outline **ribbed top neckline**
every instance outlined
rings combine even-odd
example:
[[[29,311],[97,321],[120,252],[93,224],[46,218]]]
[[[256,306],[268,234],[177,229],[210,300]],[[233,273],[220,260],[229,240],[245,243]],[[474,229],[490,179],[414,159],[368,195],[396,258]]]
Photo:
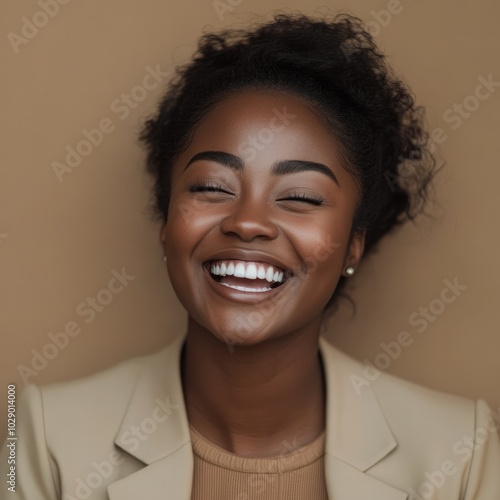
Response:
[[[194,454],[208,462],[233,471],[256,473],[280,473],[294,470],[311,464],[323,456],[325,451],[325,430],[310,443],[291,452],[281,454],[281,455],[265,457],[245,457],[234,454],[218,446],[207,439],[203,436],[190,424],[191,437]],[[286,449],[286,440],[283,444],[284,451]]]

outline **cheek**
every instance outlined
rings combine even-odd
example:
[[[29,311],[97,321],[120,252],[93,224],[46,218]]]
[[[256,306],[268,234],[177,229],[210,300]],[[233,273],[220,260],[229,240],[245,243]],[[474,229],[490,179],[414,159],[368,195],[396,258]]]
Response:
[[[194,240],[196,236],[200,231],[204,224],[203,213],[202,208],[197,206],[191,201],[185,199],[181,196],[172,196],[169,207],[169,211],[166,226],[166,238],[165,245],[173,248],[181,246],[189,246],[190,242]]]
[[[193,240],[201,238],[219,223],[221,216],[221,211],[219,207],[214,207],[205,201],[195,199],[191,196],[184,194],[180,194],[171,198],[169,209],[168,223],[170,227],[169,230],[177,235],[183,236],[187,240]]]
[[[189,212],[183,212],[183,207],[178,204],[171,203],[167,220],[164,231],[165,240],[164,245],[165,254],[167,257],[167,269],[173,283],[177,274],[181,272],[185,274],[188,261],[194,239],[193,225],[186,221],[189,216]]]
[[[342,223],[336,223],[329,217],[323,220],[319,219],[316,224],[305,224],[300,231],[296,231],[293,236],[294,245],[297,252],[300,256],[304,266],[304,285],[306,293],[301,295],[301,307],[318,312],[322,310],[331,297],[336,287],[341,274],[349,238],[350,230],[350,224]]]
[[[295,223],[293,227],[288,227],[288,233],[295,246],[297,252],[301,257],[310,272],[320,269],[324,271],[341,266],[344,258],[348,242],[350,229],[350,224],[337,222],[331,217],[319,217],[312,223],[309,219],[300,224]]]
[[[197,270],[191,258],[196,243],[196,239],[193,233],[193,227],[185,223],[183,217],[178,214],[169,213],[169,217],[166,224],[164,233],[165,237],[164,249],[167,260],[166,266],[170,283],[176,295],[186,310],[190,310],[190,305],[194,301],[199,302],[200,298],[195,290],[193,296],[193,289],[191,285],[195,280],[197,271],[201,273],[201,267]]]
[[[216,214],[210,214],[202,206],[178,197],[177,199],[173,198],[170,206],[169,213],[164,233],[165,237],[164,248],[167,259],[167,268],[170,280],[177,294],[184,296],[189,288],[188,284],[200,276],[196,274],[202,272],[201,264],[197,258],[197,250],[206,235],[217,227],[218,222]]]

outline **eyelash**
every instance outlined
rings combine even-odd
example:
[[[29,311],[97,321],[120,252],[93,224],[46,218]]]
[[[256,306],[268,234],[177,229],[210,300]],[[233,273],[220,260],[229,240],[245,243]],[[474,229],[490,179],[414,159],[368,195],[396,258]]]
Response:
[[[294,193],[294,194],[284,199],[289,200],[293,200],[302,201],[318,206],[322,205],[324,201],[324,198],[320,197],[316,197],[308,195],[304,195],[303,193]]]
[[[226,193],[231,194],[221,186],[216,184],[206,184],[198,183],[191,185],[187,186],[188,191],[193,192],[217,192],[217,191]],[[290,200],[306,202],[314,205],[319,206],[323,204],[325,198],[319,197],[321,196],[316,197],[308,195],[301,193],[295,193],[285,198],[280,199],[283,200]]]
[[[193,192],[201,192],[208,191],[212,192],[221,191],[228,194],[230,193],[221,186],[216,184],[206,184],[198,183],[191,185],[187,186],[188,191]]]

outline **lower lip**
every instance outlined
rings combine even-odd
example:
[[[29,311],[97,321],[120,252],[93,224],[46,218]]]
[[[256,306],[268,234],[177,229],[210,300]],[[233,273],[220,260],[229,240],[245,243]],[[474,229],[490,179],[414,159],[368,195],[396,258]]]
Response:
[[[210,272],[203,265],[203,271],[210,285],[215,292],[222,297],[229,300],[245,303],[252,303],[252,304],[268,300],[273,297],[286,287],[291,278],[289,278],[281,285],[275,288],[273,288],[267,291],[255,292],[247,292],[239,290],[220,284],[212,278]]]

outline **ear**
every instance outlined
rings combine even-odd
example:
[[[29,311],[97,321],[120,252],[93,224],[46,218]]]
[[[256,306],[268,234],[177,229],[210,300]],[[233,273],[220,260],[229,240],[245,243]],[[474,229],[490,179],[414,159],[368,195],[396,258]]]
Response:
[[[362,231],[353,232],[350,238],[343,266],[343,271],[348,267],[352,267],[355,269],[358,267],[361,261],[364,249],[365,244],[366,230],[360,230]]]

